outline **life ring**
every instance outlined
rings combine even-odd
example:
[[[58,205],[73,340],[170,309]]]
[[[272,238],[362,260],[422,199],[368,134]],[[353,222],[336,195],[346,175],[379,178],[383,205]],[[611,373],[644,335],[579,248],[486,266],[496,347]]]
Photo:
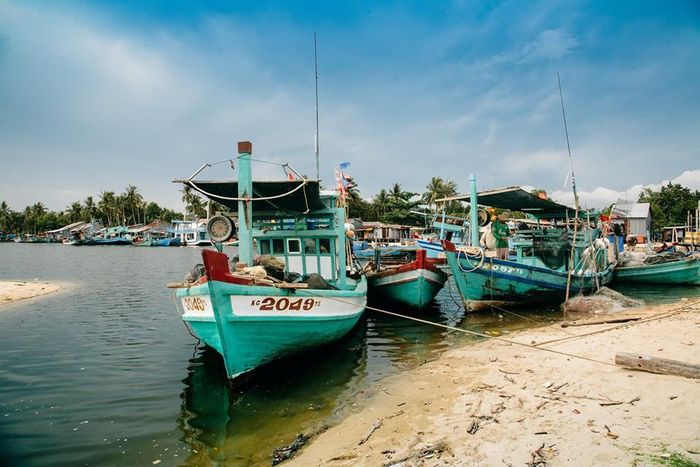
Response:
[[[224,242],[230,239],[235,233],[235,227],[230,218],[222,215],[215,215],[208,220],[207,227],[207,232],[211,240],[215,242]]]

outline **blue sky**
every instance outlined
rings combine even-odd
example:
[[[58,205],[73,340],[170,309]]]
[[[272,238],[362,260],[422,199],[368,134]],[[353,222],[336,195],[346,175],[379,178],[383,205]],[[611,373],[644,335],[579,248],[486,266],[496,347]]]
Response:
[[[578,187],[587,205],[599,205],[671,179],[700,190],[700,1],[643,2],[463,1],[445,2],[273,2],[11,1],[0,2],[0,197],[16,209],[41,200],[54,210],[104,190],[122,191],[127,184],[137,184],[145,198],[180,209],[178,187],[169,181],[189,175],[203,164],[233,157],[237,140],[252,140],[256,158],[289,163],[303,174],[314,175],[314,105],[313,32],[317,32],[319,57],[321,176],[328,187],[333,185],[333,167],[346,160],[365,198],[398,181],[407,190],[421,192],[432,175],[454,180],[465,192],[469,172],[476,173],[481,189],[515,185],[537,186],[567,201],[569,188],[563,186],[569,168],[556,80],[557,71],[561,75]],[[257,178],[276,178],[283,173],[273,166],[255,165]],[[225,179],[234,175],[224,164],[202,175]]]

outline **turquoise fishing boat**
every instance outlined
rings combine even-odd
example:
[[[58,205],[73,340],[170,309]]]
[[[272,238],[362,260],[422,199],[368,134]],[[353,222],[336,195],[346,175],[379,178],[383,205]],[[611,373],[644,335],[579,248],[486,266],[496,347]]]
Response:
[[[184,180],[180,181],[237,213],[227,213],[210,218],[208,224],[209,235],[218,249],[237,232],[239,241],[239,257],[233,272],[226,254],[208,249],[202,251],[204,275],[176,292],[183,319],[194,335],[223,356],[228,378],[234,380],[271,361],[311,347],[329,343],[348,333],[360,319],[366,304],[367,280],[351,267],[348,240],[345,233],[345,208],[337,206],[336,192],[320,192],[319,182],[305,179],[274,182],[253,182],[251,175],[251,144],[239,142],[239,155],[237,159],[238,182]],[[281,275],[258,276],[259,268],[252,268],[255,254],[280,267],[276,272]],[[236,224],[230,220],[237,215]]]
[[[75,246],[111,246],[132,245],[132,238],[125,226],[117,226],[115,227],[111,227],[100,230],[93,236],[80,241],[68,243]]]
[[[373,260],[365,266],[370,297],[386,300],[416,309],[423,309],[432,303],[439,291],[443,288],[448,276],[436,266],[435,262],[428,259],[426,250],[418,248],[376,248]]]
[[[614,264],[608,261],[607,244],[600,237],[600,230],[588,227],[575,233],[556,223],[566,219],[573,219],[576,213],[574,209],[531,194],[518,187],[487,191],[477,194],[475,179],[471,175],[472,191],[470,195],[448,198],[452,200],[469,200],[473,206],[480,205],[524,213],[531,219],[552,221],[547,225],[539,228],[515,231],[511,238],[511,252],[506,259],[498,259],[490,255],[479,246],[476,210],[472,209],[471,228],[471,241],[473,246],[459,249],[449,241],[443,241],[448,264],[466,309],[471,310],[490,305],[519,305],[540,302],[564,302],[567,286],[571,295],[593,292],[599,287],[607,284],[612,280]],[[596,218],[595,213],[586,213],[586,218]],[[573,255],[573,268],[570,268],[570,255]]]
[[[655,264],[647,264],[623,267],[616,267],[614,271],[614,282],[653,284],[684,285],[700,285],[700,254],[694,254],[686,258],[675,261],[671,261]]]

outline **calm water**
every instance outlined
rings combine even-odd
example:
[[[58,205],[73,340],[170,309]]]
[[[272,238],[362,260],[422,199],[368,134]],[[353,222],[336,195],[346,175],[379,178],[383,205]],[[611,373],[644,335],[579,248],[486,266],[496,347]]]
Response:
[[[244,391],[229,389],[221,359],[216,352],[202,346],[186,330],[173,303],[173,292],[163,285],[180,280],[201,257],[197,248],[80,247],[0,243],[0,279],[50,280],[68,282],[62,292],[1,307],[0,312],[0,460],[6,465],[148,465],[159,459],[163,465],[270,464],[272,450],[292,441],[297,433],[332,422],[365,395],[366,389],[381,378],[435,357],[440,351],[470,338],[409,321],[370,314],[343,341],[284,360],[262,371]],[[503,332],[534,325],[531,321],[489,312],[466,317],[444,288],[434,309],[427,314],[428,319],[478,331]],[[545,311],[527,315],[539,323],[552,318],[555,313]],[[644,291],[645,299],[659,298],[659,293]]]

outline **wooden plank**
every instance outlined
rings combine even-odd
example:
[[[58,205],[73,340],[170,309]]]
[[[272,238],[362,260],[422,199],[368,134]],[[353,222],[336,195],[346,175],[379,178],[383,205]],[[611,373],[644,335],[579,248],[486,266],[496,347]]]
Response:
[[[275,284],[275,287],[285,289],[301,289],[308,288],[308,284],[306,283],[291,283],[281,282],[283,283],[279,283]]]
[[[700,365],[675,360],[659,358],[645,355],[626,353],[617,353],[615,357],[615,364],[626,368],[639,370],[653,373],[677,375],[691,378],[700,379]]]

